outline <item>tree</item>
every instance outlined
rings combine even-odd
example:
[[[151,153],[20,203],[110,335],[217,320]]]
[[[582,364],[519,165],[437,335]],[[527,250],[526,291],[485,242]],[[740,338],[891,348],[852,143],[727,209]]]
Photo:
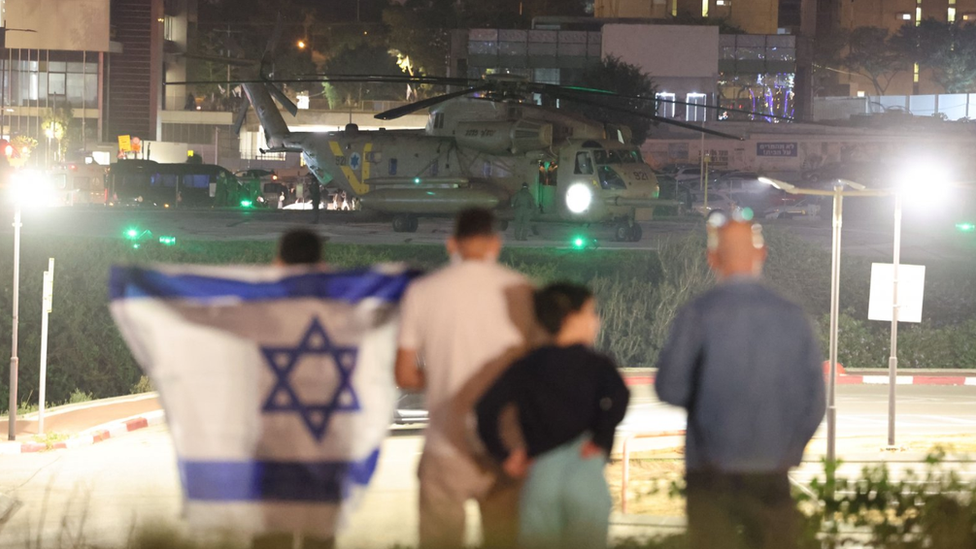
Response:
[[[878,95],[883,95],[896,75],[910,67],[909,62],[897,46],[897,40],[893,44],[889,37],[889,33],[887,29],[876,27],[858,27],[853,30],[848,38],[848,52],[843,61],[845,66],[851,70],[869,79]]]
[[[54,107],[50,109],[42,123],[41,128],[48,140],[49,145],[51,139],[57,139],[57,148],[54,160],[59,161],[63,160],[65,152],[67,148],[68,142],[65,138],[68,136],[69,128],[74,118],[72,108],[66,103],[57,103]]]
[[[608,98],[606,104],[630,109],[654,115],[656,88],[650,76],[642,72],[639,67],[624,62],[610,55],[600,64],[586,69],[575,84],[583,87],[599,89],[624,95],[645,97],[648,99],[630,99]],[[647,138],[653,123],[648,119],[636,117],[630,114],[567,100],[563,106],[588,117],[608,123],[631,127],[632,133],[633,144],[642,144]],[[586,97],[601,103],[598,95]]]
[[[397,63],[397,58],[385,48],[379,46],[361,45],[354,48],[345,50],[332,57],[323,67],[325,73],[332,75],[365,75],[402,76],[403,74]],[[357,105],[363,100],[403,100],[406,94],[406,85],[400,84],[324,83],[324,92],[330,103],[330,108],[336,109],[344,106]]]
[[[893,45],[921,67],[931,70],[935,81],[949,93],[966,93],[976,91],[976,26],[969,24],[939,22],[933,19],[925,19],[917,25],[907,24],[900,29],[892,41]]]
[[[836,75],[844,71],[845,64],[842,52],[848,47],[849,35],[841,29],[822,36],[818,36],[813,43],[813,77],[814,93],[821,96],[836,80]]]
[[[419,75],[442,76],[446,74],[449,39],[446,29],[453,28],[457,22],[457,16],[454,10],[454,3],[446,0],[424,0],[420,1],[409,1],[402,5],[394,5],[383,11],[383,21],[388,29],[388,47],[405,57],[409,57],[415,69],[414,74]]]

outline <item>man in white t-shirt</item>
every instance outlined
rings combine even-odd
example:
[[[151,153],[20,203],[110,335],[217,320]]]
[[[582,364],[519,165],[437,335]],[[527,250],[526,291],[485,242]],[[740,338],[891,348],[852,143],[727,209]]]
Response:
[[[420,547],[425,548],[455,548],[464,546],[465,517],[464,502],[477,499],[481,510],[485,547],[512,547],[515,542],[518,489],[517,482],[507,478],[474,447],[473,406],[502,371],[526,352],[536,333],[532,309],[532,286],[525,277],[496,263],[502,246],[491,212],[483,209],[469,209],[458,214],[454,234],[447,244],[452,264],[414,282],[407,290],[401,306],[401,324],[396,369],[397,384],[404,390],[425,390],[429,419],[426,441],[418,473],[420,484]]]

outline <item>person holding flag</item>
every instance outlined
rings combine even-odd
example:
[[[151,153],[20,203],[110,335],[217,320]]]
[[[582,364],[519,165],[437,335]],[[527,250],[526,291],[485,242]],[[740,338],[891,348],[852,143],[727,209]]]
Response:
[[[111,312],[131,352],[160,393],[173,438],[184,495],[185,514],[191,527],[259,539],[274,533],[315,537],[327,546],[358,503],[377,466],[381,442],[387,434],[396,396],[393,369],[399,301],[410,281],[418,274],[398,264],[347,271],[331,270],[321,263],[321,244],[313,233],[311,238],[283,238],[276,266],[222,266],[170,265],[113,267],[110,279]]]

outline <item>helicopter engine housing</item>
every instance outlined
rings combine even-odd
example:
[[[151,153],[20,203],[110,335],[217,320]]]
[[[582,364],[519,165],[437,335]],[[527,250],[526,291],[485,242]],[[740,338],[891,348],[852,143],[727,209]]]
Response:
[[[476,150],[480,152],[497,155],[513,155],[527,152],[547,149],[551,147],[553,132],[552,124],[528,119],[522,119],[513,121],[464,121],[457,124],[455,138],[459,146]]]

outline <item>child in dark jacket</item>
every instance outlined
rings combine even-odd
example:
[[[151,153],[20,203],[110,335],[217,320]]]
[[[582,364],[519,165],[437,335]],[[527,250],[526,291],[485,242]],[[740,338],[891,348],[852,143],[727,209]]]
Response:
[[[558,282],[539,291],[534,296],[535,313],[540,323],[552,337],[551,344],[537,349],[512,365],[483,396],[477,407],[478,432],[488,451],[501,462],[508,475],[517,478],[526,477],[520,499],[519,539],[522,547],[566,547],[593,548],[606,546],[611,502],[603,470],[613,444],[614,432],[626,413],[629,392],[613,361],[592,349],[598,335],[600,321],[593,295],[586,287]],[[514,405],[525,446],[509,450],[499,434],[499,417],[510,406]]]

